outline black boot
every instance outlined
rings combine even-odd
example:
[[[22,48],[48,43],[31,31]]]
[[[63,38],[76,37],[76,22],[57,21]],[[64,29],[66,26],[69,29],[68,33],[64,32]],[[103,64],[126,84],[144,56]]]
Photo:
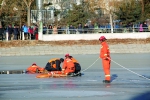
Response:
[[[76,73],[76,76],[81,76],[81,72],[77,72],[79,73]]]
[[[79,73],[78,76],[81,76],[83,74]]]
[[[74,73],[69,73],[68,76],[73,77],[75,76]]]
[[[103,83],[110,83],[110,81],[108,80],[103,80]]]

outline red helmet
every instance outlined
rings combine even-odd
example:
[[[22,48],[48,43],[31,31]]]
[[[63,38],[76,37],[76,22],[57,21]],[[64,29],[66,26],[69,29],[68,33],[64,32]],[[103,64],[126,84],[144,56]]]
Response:
[[[104,37],[106,36],[102,36],[98,39],[101,41],[108,40]]]
[[[36,65],[36,63],[31,64],[34,65]]]
[[[71,56],[69,54],[65,54],[65,57]]]

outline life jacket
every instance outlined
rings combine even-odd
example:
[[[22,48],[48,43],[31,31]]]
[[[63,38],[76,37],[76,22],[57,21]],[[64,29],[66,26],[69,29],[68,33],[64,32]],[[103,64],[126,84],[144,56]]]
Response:
[[[51,67],[55,68],[56,70],[56,60],[61,60],[58,58],[54,58],[48,61],[51,65]]]
[[[31,66],[27,69],[27,71],[31,71],[36,72],[37,68],[39,71],[43,71],[45,69],[43,68],[38,67],[40,66],[33,65]]]
[[[74,58],[73,57],[71,58],[74,63],[78,63],[78,61]]]
[[[80,72],[81,71],[81,67],[77,60],[75,58],[71,57],[72,61],[74,62],[75,68],[75,73]]]

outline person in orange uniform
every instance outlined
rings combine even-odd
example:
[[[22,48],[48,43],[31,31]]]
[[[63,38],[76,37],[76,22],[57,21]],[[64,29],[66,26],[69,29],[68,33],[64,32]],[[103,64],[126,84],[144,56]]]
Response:
[[[27,69],[27,73],[40,73],[44,71],[44,68],[42,68],[36,65],[38,64],[34,63],[29,67]]]
[[[108,44],[106,42],[107,39],[103,36],[102,35],[99,39],[99,40],[101,43],[100,56],[100,57],[102,60],[102,64],[105,76],[105,80],[102,81],[105,83],[110,83],[111,78],[110,73],[110,67],[111,59],[110,61],[111,57],[110,59],[110,53]]]
[[[74,73],[75,71],[75,65],[73,61],[70,56],[66,55],[64,56],[67,58],[65,58],[62,69],[62,73],[68,75],[71,73]]]
[[[75,74],[80,76],[81,75],[80,70],[81,72],[81,67],[78,61],[73,57],[69,54],[66,54],[65,57],[70,57],[73,62],[74,62],[75,68],[75,73],[74,71]]]

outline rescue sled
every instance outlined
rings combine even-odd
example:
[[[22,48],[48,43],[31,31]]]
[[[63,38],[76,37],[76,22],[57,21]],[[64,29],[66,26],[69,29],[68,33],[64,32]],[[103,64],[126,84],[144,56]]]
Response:
[[[75,73],[71,73],[67,75],[65,74],[59,73],[58,71],[54,71],[52,72],[42,73],[36,76],[36,78],[44,78],[57,77],[75,77],[83,75],[80,73],[82,72]]]

